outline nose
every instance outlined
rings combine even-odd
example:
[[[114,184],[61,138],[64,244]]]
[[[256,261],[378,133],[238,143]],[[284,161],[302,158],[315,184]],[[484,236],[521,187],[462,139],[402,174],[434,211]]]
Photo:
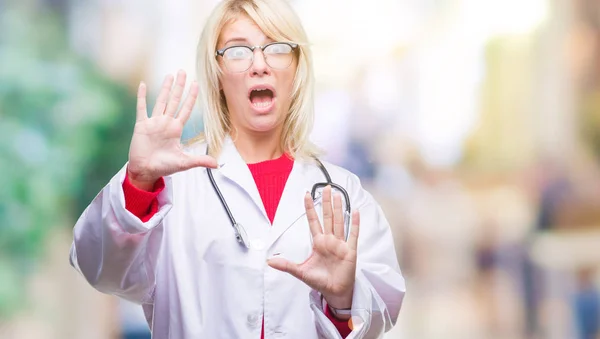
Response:
[[[266,62],[266,59],[264,54],[260,48],[256,48],[254,52],[254,58],[253,63],[251,69],[251,76],[260,76],[269,75],[271,71],[270,68]]]

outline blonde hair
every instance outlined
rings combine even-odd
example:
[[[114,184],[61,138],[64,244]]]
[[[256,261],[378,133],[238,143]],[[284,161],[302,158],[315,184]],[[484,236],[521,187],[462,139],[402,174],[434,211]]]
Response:
[[[299,44],[297,68],[293,84],[292,98],[288,114],[285,119],[281,140],[281,148],[295,158],[308,158],[316,156],[322,152],[308,139],[313,126],[314,114],[314,76],[312,70],[312,58],[309,48],[306,34],[295,12],[285,0],[223,0],[218,4],[206,22],[197,47],[197,68],[201,102],[204,118],[204,133],[194,138],[190,142],[205,141],[210,145],[210,154],[215,157],[220,153],[224,139],[232,128],[226,103],[219,87],[219,76],[222,71],[216,58],[215,53],[220,35],[225,26],[241,16],[247,16],[270,38],[276,41],[289,41]]]

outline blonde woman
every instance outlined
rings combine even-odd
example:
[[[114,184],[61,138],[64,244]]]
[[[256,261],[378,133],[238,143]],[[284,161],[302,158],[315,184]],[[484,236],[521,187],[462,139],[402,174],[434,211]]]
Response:
[[[375,199],[361,187],[358,177],[344,169],[318,160],[318,150],[308,139],[313,119],[313,84],[312,63],[305,33],[294,11],[283,0],[224,0],[219,3],[205,26],[198,47],[198,83],[193,82],[186,98],[182,99],[187,75],[183,72],[166,78],[150,116],[146,109],[146,86],[139,86],[136,122],[127,163],[93,201],[76,223],[70,261],[96,290],[142,304],[154,339],[229,338],[379,338],[395,324],[402,302],[405,288],[388,223]],[[183,127],[200,92],[204,110],[205,134],[184,148],[180,142]]]

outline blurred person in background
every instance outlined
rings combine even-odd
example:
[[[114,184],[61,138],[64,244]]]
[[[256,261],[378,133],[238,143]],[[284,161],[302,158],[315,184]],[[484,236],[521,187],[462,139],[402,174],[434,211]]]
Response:
[[[573,305],[575,318],[575,322],[577,329],[577,338],[582,339],[596,339],[600,337],[600,292],[595,285],[594,278],[596,271],[594,268],[588,267],[579,270],[576,275],[577,285],[577,289],[574,296]]]
[[[146,107],[146,85],[139,85],[136,123],[131,141],[128,162],[90,204],[75,225],[70,262],[96,290],[141,304],[154,338],[341,338],[379,338],[396,323],[406,288],[399,266],[389,225],[378,203],[362,186],[356,174],[318,159],[319,151],[308,139],[313,124],[313,67],[305,33],[295,12],[283,0],[226,0],[219,3],[206,24],[198,45],[198,83],[192,82],[187,98],[182,99],[187,77],[183,70],[175,77],[167,76],[149,118]],[[184,146],[179,140],[200,91],[204,114],[205,133]]]

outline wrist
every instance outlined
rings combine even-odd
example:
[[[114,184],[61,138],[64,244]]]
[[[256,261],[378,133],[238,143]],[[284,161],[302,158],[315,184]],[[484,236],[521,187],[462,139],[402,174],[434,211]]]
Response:
[[[152,191],[158,179],[146,178],[140,175],[138,175],[127,169],[127,178],[131,184],[133,186],[138,189],[146,191]]]
[[[350,291],[339,296],[333,296],[321,295],[330,314],[336,319],[342,321],[348,321],[351,317],[353,290]]]
[[[336,296],[328,295],[322,295],[325,300],[328,306],[332,308],[339,309],[350,309],[352,305],[353,295],[353,289],[341,295]]]
[[[350,319],[351,317],[351,307],[342,309],[338,309],[331,306],[331,305],[327,304],[327,306],[331,315],[338,320],[342,321],[346,321]]]

